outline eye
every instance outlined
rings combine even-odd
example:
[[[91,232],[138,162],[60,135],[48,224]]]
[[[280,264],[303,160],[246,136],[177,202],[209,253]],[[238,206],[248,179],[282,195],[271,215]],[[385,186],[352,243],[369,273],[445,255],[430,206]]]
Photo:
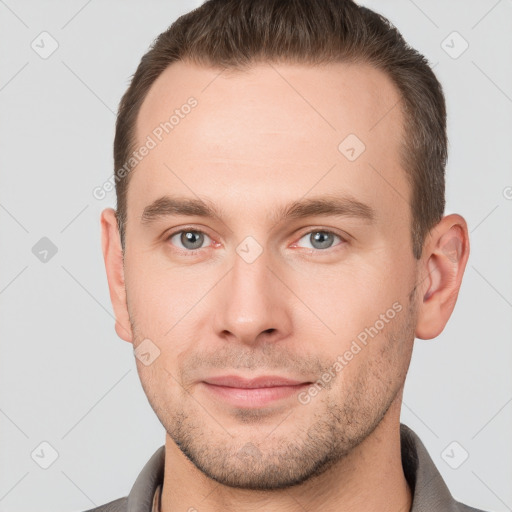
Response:
[[[210,237],[201,231],[189,229],[184,229],[171,234],[167,239],[175,246],[177,243],[182,244],[181,248],[178,244],[178,248],[186,251],[191,252],[201,249],[204,242],[205,238],[211,241]]]
[[[304,239],[311,244],[310,249],[321,250],[328,249],[333,246],[333,240],[336,238],[340,239],[342,242],[346,242],[342,237],[332,232],[325,230],[314,230],[307,233],[300,238],[298,243]]]

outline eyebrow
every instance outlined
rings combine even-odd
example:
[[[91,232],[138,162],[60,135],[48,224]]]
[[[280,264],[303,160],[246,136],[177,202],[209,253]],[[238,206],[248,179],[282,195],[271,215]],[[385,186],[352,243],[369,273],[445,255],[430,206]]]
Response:
[[[335,196],[329,195],[298,200],[287,205],[275,208],[270,217],[273,221],[300,219],[315,216],[335,216],[359,218],[372,224],[376,219],[376,212],[372,207],[349,196]],[[141,218],[142,225],[149,225],[160,219],[172,216],[197,216],[211,219],[216,218],[223,219],[223,211],[219,209],[212,203],[206,200],[166,195],[156,200],[144,208]]]

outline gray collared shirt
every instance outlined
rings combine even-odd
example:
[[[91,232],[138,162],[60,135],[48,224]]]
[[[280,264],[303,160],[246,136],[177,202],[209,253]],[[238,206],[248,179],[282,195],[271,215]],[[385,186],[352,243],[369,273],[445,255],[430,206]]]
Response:
[[[485,512],[455,501],[419,437],[406,425],[400,424],[402,464],[405,476],[413,493],[412,507],[410,512]],[[85,512],[158,512],[160,496],[164,474],[165,446],[161,446],[152,456],[146,464],[137,478],[128,496],[115,500]]]

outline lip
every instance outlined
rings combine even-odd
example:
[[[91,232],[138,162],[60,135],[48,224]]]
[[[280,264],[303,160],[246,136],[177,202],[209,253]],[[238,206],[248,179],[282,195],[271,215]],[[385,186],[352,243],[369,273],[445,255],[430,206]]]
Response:
[[[273,402],[291,397],[299,392],[303,389],[311,384],[311,382],[306,382],[275,376],[263,376],[251,379],[247,379],[236,376],[222,376],[209,378],[201,383],[208,393],[216,399],[235,407],[240,408],[256,408],[263,407]]]
[[[242,377],[234,375],[211,377],[204,380],[207,384],[213,384],[213,385],[247,389],[287,386],[293,386],[310,383],[306,382],[282,377],[273,375],[261,376],[250,379],[246,379]]]

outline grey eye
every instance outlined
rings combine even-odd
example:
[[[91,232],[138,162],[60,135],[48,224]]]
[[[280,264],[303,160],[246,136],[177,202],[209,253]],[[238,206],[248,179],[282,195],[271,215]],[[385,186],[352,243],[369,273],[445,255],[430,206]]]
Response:
[[[322,230],[318,230],[307,233],[300,240],[306,239],[312,246],[308,248],[317,249],[327,249],[331,247],[335,238],[342,240],[340,236],[328,231]]]
[[[195,250],[201,248],[204,243],[205,238],[209,239],[208,235],[200,231],[192,230],[183,230],[173,234],[169,239],[175,246],[177,242],[172,240],[174,239],[178,240],[182,247],[178,246],[180,248],[188,250]]]

